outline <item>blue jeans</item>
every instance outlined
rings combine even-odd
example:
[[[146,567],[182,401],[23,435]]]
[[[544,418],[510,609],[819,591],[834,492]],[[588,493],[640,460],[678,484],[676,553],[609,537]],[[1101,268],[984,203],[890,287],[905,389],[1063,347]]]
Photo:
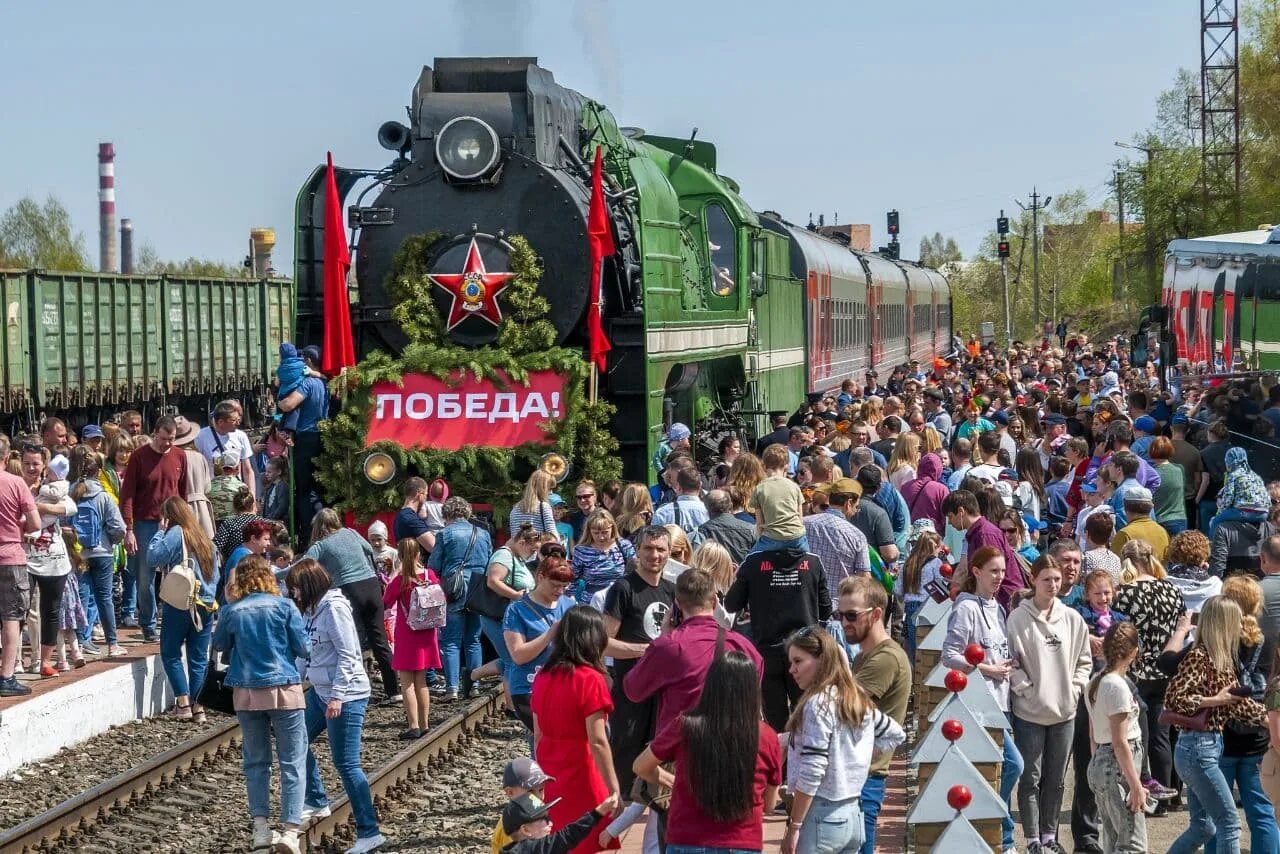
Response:
[[[1188,829],[1177,838],[1167,854],[1191,854],[1214,839],[1216,833],[1218,854],[1239,854],[1241,829],[1230,787],[1219,764],[1219,759],[1222,749],[1222,734],[1217,732],[1179,732],[1174,754],[1174,767],[1187,788],[1187,801],[1190,818]]]
[[[480,616],[482,632],[494,647],[499,659],[500,676],[504,684],[509,684],[509,671],[513,664],[503,634],[501,622],[488,617]]]
[[[131,616],[135,614],[135,603],[140,627],[147,633],[154,633],[156,628],[156,605],[154,581],[154,570],[146,563],[146,551],[159,526],[158,521],[138,519],[134,525],[134,534],[138,544],[138,551],[127,559],[124,582],[124,593],[122,607],[122,614]]]
[[[378,821],[367,777],[361,765],[361,748],[362,732],[369,698],[343,702],[341,714],[337,718],[327,719],[325,715],[326,704],[314,690],[307,690],[305,717],[308,742],[313,741],[322,732],[327,730],[332,761],[338,773],[354,814],[357,838],[373,837],[379,833]],[[329,800],[312,750],[308,747],[306,754],[306,770],[305,805],[310,808],[327,807]]]
[[[904,601],[903,637],[903,647],[914,670],[917,645],[916,617],[928,599],[916,601]]]
[[[281,823],[296,826],[300,821],[304,797],[307,739],[304,709],[262,711],[237,711],[237,717],[243,732],[242,759],[251,817],[270,817],[270,787],[273,732],[281,779]]]
[[[760,849],[749,849],[727,848],[699,846],[667,845],[665,849],[668,854],[761,854]]]
[[[1207,499],[1200,502],[1198,506],[1198,522],[1197,529],[1209,536],[1210,523],[1217,511],[1216,499]]]
[[[446,624],[440,632],[440,649],[445,672],[446,689],[452,691],[458,689],[460,681],[460,669],[462,665],[462,654],[465,647],[465,659],[469,674],[470,670],[480,667],[483,662],[480,641],[481,625],[479,616],[466,610],[448,610]]]
[[[1246,511],[1232,507],[1221,510],[1211,518],[1206,536],[1212,541],[1217,528],[1221,523],[1229,521],[1248,521],[1261,522],[1266,520],[1266,514],[1260,511]]]
[[[875,854],[876,836],[878,817],[883,806],[885,794],[886,777],[873,775],[868,777],[862,789],[860,806],[864,817],[864,839],[860,854]]]
[[[80,577],[81,598],[87,613],[92,604],[96,613],[96,618],[102,625],[106,644],[111,645],[117,644],[117,637],[113,596],[114,555],[87,558],[85,571]],[[88,641],[92,636],[92,629],[95,622],[94,616],[90,615],[88,619],[88,626],[81,636],[81,641]]]
[[[849,798],[838,802],[815,796],[799,831],[796,850],[808,854],[853,854],[862,850],[864,839],[864,824],[859,798]]]
[[[1262,787],[1260,769],[1264,754],[1250,756],[1220,756],[1218,763],[1229,788],[1234,785],[1238,788],[1250,834],[1250,850],[1256,854],[1280,854],[1280,829],[1278,829],[1274,807]],[[1213,842],[1206,845],[1206,851],[1214,851],[1218,840],[1216,834]]]
[[[810,548],[806,534],[797,539],[787,540],[777,540],[761,535],[747,554],[784,549],[800,549],[806,551]]]
[[[198,697],[205,680],[213,623],[212,614],[200,611],[203,623],[202,628],[197,630],[189,612],[162,603],[163,619],[160,635],[160,647],[162,664],[171,687],[177,696]],[[183,656],[184,648],[186,653],[186,665],[184,669]]]
[[[1187,530],[1189,522],[1185,519],[1173,519],[1159,523],[1169,536],[1172,537]]]
[[[1002,821],[1002,847],[1006,849],[1014,847],[1014,837],[1015,825],[1012,817],[1011,800],[1013,791],[1024,770],[1024,763],[1009,730],[1004,730],[1003,757],[1000,782],[1000,795],[1009,811]]]

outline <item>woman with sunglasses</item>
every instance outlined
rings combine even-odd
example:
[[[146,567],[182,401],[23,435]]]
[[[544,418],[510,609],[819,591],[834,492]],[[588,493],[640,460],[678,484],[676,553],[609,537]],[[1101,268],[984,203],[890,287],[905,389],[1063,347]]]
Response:
[[[1005,625],[1005,616],[996,598],[1007,571],[1003,552],[994,546],[983,546],[969,556],[968,571],[960,581],[961,589],[949,619],[941,657],[945,666],[966,673],[979,672],[1003,712],[1009,713],[1009,681],[1015,662],[1012,657]],[[1008,807],[1014,786],[1023,771],[1022,757],[1007,730],[1003,745],[1004,756],[1001,773],[1000,795]],[[1003,820],[1003,852],[1014,851],[1014,825],[1011,811]],[[975,667],[967,662],[965,651],[972,643],[980,646],[986,653],[984,660]]]
[[[576,585],[574,594],[579,604],[589,604],[596,593],[606,589],[625,574],[627,562],[635,558],[635,550],[629,541],[621,538],[614,518],[608,510],[598,508],[588,516],[584,525],[582,542],[573,549],[572,562]]]
[[[573,570],[564,556],[563,549],[558,543],[547,543],[542,548],[543,556],[538,565],[533,588],[526,591],[507,608],[503,622],[503,639],[512,663],[507,672],[510,692],[514,711],[533,737],[533,717],[530,703],[534,679],[539,669],[549,656],[555,628],[562,616],[577,603],[566,594],[573,579]]]
[[[904,731],[893,719],[877,710],[870,696],[854,678],[844,652],[828,632],[819,627],[807,626],[792,634],[786,642],[790,674],[803,693],[787,723],[788,741],[787,786],[795,794],[781,850],[782,854],[816,851],[851,854],[860,850],[866,834],[860,799],[874,755],[893,750],[906,739]]]

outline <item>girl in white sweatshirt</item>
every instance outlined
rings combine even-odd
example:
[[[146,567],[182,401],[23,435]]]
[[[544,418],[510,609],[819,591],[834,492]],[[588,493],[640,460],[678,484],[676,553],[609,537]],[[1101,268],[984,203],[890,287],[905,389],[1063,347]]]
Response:
[[[969,556],[969,570],[950,616],[941,656],[947,667],[966,673],[978,671],[1003,712],[1009,711],[1009,678],[1015,662],[1011,658],[1003,613],[995,597],[1003,581],[1006,569],[1002,550],[986,545]],[[1014,787],[1023,770],[1022,758],[1013,740],[1006,730],[1003,742],[1004,755],[1001,772],[1000,795],[1008,807]],[[1014,851],[1014,825],[1010,813],[1003,819],[1002,850],[1007,854]],[[985,659],[975,667],[966,661],[965,648],[975,644],[985,651]]]
[[[786,642],[791,676],[804,692],[786,726],[788,738],[787,786],[795,795],[780,854],[821,850],[853,854],[861,849],[866,831],[859,801],[874,756],[894,749],[906,739],[901,725],[875,708],[872,699],[853,677],[845,653],[824,629],[808,626],[794,633]]]
[[[1071,754],[1077,704],[1093,670],[1088,627],[1078,612],[1062,603],[1057,596],[1063,577],[1055,559],[1045,554],[1031,568],[1033,595],[1023,600],[1008,616],[1006,626],[1014,666],[1010,675],[1014,737],[1026,767],[1018,788],[1018,803],[1030,854],[1065,852],[1056,839],[1067,761]]]

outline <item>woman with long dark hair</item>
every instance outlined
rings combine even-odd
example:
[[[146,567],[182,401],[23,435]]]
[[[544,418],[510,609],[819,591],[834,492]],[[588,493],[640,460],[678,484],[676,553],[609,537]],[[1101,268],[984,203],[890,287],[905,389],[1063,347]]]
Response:
[[[763,846],[763,813],[773,810],[782,778],[782,759],[776,732],[761,720],[759,673],[752,659],[732,649],[716,658],[710,667],[697,705],[664,727],[634,763],[635,774],[655,784],[672,785],[672,776],[660,763],[674,762],[676,766],[666,828],[666,852],[672,854],[760,851]]]
[[[148,547],[146,566],[168,572],[190,560],[199,578],[200,589],[190,610],[176,608],[166,602],[161,602],[160,644],[163,667],[175,695],[175,706],[171,714],[179,718],[204,722],[205,711],[191,700],[199,696],[204,682],[212,633],[219,565],[213,546],[188,503],[178,496],[171,496],[162,504],[159,528]]]
[[[565,827],[606,799],[621,796],[607,734],[607,718],[614,708],[603,657],[608,638],[602,614],[587,605],[569,608],[559,620],[554,636],[555,644],[533,682],[532,705],[536,759],[543,770],[553,778],[546,783],[546,801],[557,801],[549,812],[554,826]],[[572,850],[584,854],[600,850],[596,840],[608,821],[602,819],[587,840]],[[561,558],[557,562],[571,578],[571,571]],[[608,847],[614,849],[621,847],[615,838]]]
[[[792,634],[786,641],[791,676],[803,692],[787,724],[788,743],[787,780],[794,799],[780,854],[794,854],[820,851],[835,854],[852,854],[861,850],[865,837],[865,823],[860,804],[862,789],[868,777],[873,756],[895,748],[905,740],[904,730],[891,718],[877,710],[869,694],[853,676],[846,655],[834,638],[819,626],[808,626]]]

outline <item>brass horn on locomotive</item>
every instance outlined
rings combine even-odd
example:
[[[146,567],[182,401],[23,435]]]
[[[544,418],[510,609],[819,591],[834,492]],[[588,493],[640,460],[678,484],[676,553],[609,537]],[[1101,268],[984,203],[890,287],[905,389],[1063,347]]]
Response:
[[[541,457],[538,468],[543,471],[553,476],[558,484],[564,481],[569,472],[569,465],[565,457],[558,453],[550,452]]]

